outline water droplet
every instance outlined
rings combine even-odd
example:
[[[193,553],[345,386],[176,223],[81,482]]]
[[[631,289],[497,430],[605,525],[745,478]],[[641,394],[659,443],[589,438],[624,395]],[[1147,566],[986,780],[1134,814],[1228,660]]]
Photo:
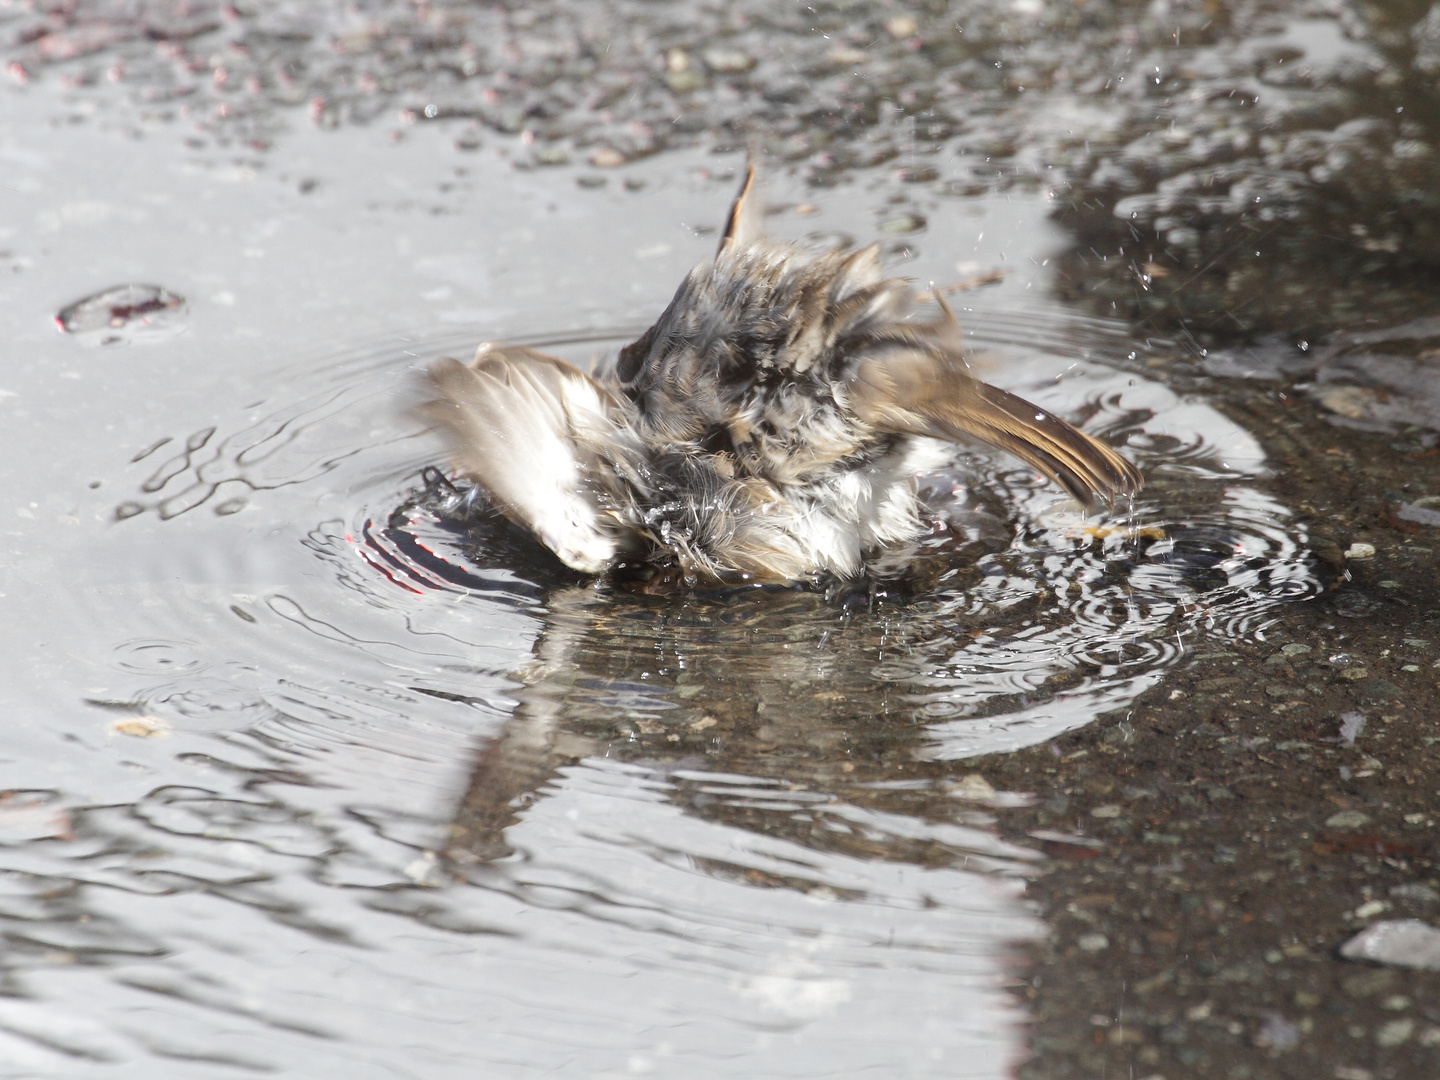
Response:
[[[182,332],[186,324],[187,306],[184,297],[154,285],[128,284],[111,288],[68,305],[56,314],[55,321],[60,330],[88,344],[101,345],[127,344],[133,341],[160,341]]]

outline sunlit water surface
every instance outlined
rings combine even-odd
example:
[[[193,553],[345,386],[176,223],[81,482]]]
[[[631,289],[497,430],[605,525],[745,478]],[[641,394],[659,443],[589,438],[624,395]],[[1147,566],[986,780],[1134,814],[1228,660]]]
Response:
[[[420,364],[503,333],[587,365],[634,334],[636,312],[664,301],[667,269],[646,272],[638,300],[594,288],[591,329],[563,335],[553,293],[501,305],[545,281],[545,256],[572,243],[573,224],[528,224],[537,264],[496,286],[481,256],[410,249],[397,280],[438,274],[497,297],[495,313],[455,307],[442,331],[372,333],[383,261],[361,275],[308,245],[350,215],[360,239],[390,237],[394,220],[340,200],[270,229],[267,251],[295,306],[257,337],[170,304],[153,349],[127,315],[127,344],[36,337],[33,321],[140,272],[103,264],[83,281],[62,265],[12,290],[17,337],[38,358],[9,392],[40,441],[12,470],[67,468],[48,499],[18,503],[5,744],[0,910],[6,934],[0,1044],[7,1075],[346,1076],[1004,1076],[1019,1052],[1024,1013],[1006,988],[1016,946],[1045,932],[1022,898],[1039,854],[996,837],[993,816],[1025,794],[977,790],[960,760],[1039,743],[1123,707],[1201,641],[1260,633],[1277,604],[1312,591],[1303,535],[1257,482],[1266,468],[1256,440],[1212,408],[1112,366],[1136,346],[1111,326],[1061,316],[1015,289],[962,315],[988,377],[1128,448],[1149,479],[1135,506],[1086,521],[1040,478],[997,454],[969,450],[925,486],[951,525],[945,563],[885,587],[641,597],[573,575],[494,522],[457,522],[427,508],[421,471],[439,462],[438,446],[406,413]],[[229,261],[157,284],[229,308],[252,241]],[[342,344],[311,350],[286,340],[285,319],[309,341],[331,332]],[[354,135],[327,154],[388,154]],[[503,199],[514,175],[495,169],[487,199]],[[582,199],[557,181],[560,220]],[[445,227],[420,222],[421,240],[439,245]],[[33,195],[73,206],[74,191]]]

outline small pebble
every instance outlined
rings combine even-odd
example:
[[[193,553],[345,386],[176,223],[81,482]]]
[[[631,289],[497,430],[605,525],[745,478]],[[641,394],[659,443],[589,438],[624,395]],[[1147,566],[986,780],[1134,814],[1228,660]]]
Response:
[[[1122,812],[1122,807],[1112,804],[1108,804],[1095,807],[1090,812],[1092,817],[1107,819],[1111,819],[1118,818]]]
[[[1404,1044],[1412,1036],[1414,1029],[1414,1021],[1409,1019],[1399,1019],[1384,1024],[1377,1033],[1375,1042],[1382,1047],[1395,1047]]]
[[[755,65],[755,60],[747,54],[735,49],[716,47],[704,50],[701,55],[706,67],[713,72],[726,74],[743,73],[752,69]]]
[[[878,228],[881,232],[894,235],[904,234],[914,232],[924,228],[927,220],[917,214],[903,214],[881,222]]]
[[[1092,953],[1102,951],[1108,948],[1110,943],[1106,935],[1098,933],[1082,935],[1077,942],[1078,947],[1084,951]]]
[[[982,801],[993,799],[996,794],[994,787],[979,774],[969,774],[957,781],[949,789],[949,793],[952,797],[969,800]]]
[[[1359,560],[1373,558],[1376,554],[1376,548],[1369,543],[1355,542],[1349,546],[1344,553],[1344,558]]]
[[[1388,920],[1375,923],[1346,942],[1340,949],[1340,955],[1345,959],[1397,967],[1440,972],[1440,931],[1418,919]]]
[[[1375,390],[1367,387],[1358,387],[1343,385],[1322,388],[1316,395],[1324,407],[1345,417],[1358,420],[1369,417],[1378,401],[1380,396]]]
[[[883,25],[890,36],[898,40],[910,37],[916,34],[919,28],[916,20],[908,15],[897,15],[886,20]]]
[[[681,70],[668,70],[665,75],[665,82],[675,94],[686,94],[703,88],[706,84],[704,76],[697,70],[691,67],[687,67]]]
[[[1337,829],[1352,829],[1362,827],[1371,820],[1369,816],[1361,812],[1353,810],[1344,810],[1334,814],[1325,820],[1325,825],[1330,828]]]
[[[1440,900],[1440,891],[1421,883],[1406,883],[1392,887],[1388,894],[1395,898],[1417,902],[1432,903]],[[1408,815],[1407,820],[1412,816],[1416,816],[1423,820],[1425,815]]]
[[[1298,1027],[1276,1012],[1272,1012],[1256,1034],[1254,1040],[1255,1046],[1280,1051],[1293,1050],[1300,1043],[1300,1032]]]
[[[1431,526],[1440,525],[1440,512],[1428,506],[1421,505],[1419,500],[1415,503],[1403,503],[1396,512],[1396,517],[1405,520]]]

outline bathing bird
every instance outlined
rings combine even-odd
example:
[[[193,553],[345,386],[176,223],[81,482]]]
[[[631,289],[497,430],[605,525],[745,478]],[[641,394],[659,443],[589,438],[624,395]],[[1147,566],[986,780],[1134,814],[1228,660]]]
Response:
[[[949,444],[975,440],[1009,452],[1054,480],[1087,508],[1137,492],[1143,481],[1135,466],[1111,448],[1043,409],[975,377],[966,361],[959,321],[936,289],[929,318],[911,281],[885,275],[878,243],[856,250],[817,251],[763,235],[755,165],[749,163],[714,257],[691,271],[654,325],[593,377],[536,349],[505,343],[482,343],[469,364],[442,357],[429,370],[422,414],[449,437],[455,469],[476,484],[501,512],[575,570],[599,576],[620,567],[665,567],[688,585],[775,584],[861,576],[872,561],[926,533],[916,476],[947,461]]]

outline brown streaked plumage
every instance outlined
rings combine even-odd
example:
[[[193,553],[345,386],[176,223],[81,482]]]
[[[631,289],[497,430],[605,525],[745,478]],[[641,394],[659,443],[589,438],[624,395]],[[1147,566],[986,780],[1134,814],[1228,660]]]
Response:
[[[692,271],[656,323],[596,378],[529,348],[486,343],[469,366],[447,357],[428,373],[434,397],[421,410],[451,437],[456,466],[490,493],[501,509],[574,569],[601,574],[618,561],[673,562],[692,581],[789,583],[816,574],[857,575],[871,556],[922,534],[914,476],[941,460],[935,441],[979,440],[1012,453],[1054,479],[1087,507],[1140,489],[1140,472],[1116,451],[1017,396],[974,378],[963,355],[959,322],[937,293],[938,318],[917,322],[911,283],[884,276],[877,247],[819,254],[761,236],[753,165],[732,208],[716,257]]]

